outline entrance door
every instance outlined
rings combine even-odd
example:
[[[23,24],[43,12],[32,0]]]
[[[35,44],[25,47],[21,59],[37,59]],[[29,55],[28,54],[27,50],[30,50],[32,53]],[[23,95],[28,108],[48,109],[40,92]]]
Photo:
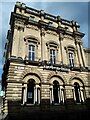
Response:
[[[80,103],[80,87],[78,83],[76,82],[75,81],[74,86],[75,92],[76,102],[79,103]]]
[[[35,81],[32,79],[28,81],[27,90],[27,103],[33,104],[34,102],[34,91]]]
[[[53,83],[53,91],[54,103],[59,103],[59,85],[58,81],[55,80]]]

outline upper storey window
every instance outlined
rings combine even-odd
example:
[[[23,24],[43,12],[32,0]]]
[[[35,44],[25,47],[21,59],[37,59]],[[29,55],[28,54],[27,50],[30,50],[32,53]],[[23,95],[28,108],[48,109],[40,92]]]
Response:
[[[56,62],[56,57],[55,50],[54,49],[50,49],[50,60],[51,64],[55,64]]]
[[[58,50],[59,46],[57,42],[55,41],[49,41],[45,44],[47,45],[48,53],[48,61],[52,64],[57,64],[58,58]]]
[[[38,46],[40,43],[39,39],[37,37],[30,35],[29,35],[24,38],[25,44],[25,60],[33,61],[37,61],[38,59]]]
[[[34,61],[35,59],[35,46],[33,45],[29,45],[29,55],[28,53],[29,60]]]
[[[35,19],[35,17],[34,16],[30,16],[29,19],[30,20],[34,21]]]
[[[74,67],[74,56],[73,52],[69,52],[69,61],[70,67]]]

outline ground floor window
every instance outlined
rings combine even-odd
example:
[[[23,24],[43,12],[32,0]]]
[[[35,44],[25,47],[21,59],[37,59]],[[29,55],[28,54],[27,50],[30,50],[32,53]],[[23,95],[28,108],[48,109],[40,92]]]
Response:
[[[53,104],[51,103],[57,104],[64,103],[65,99],[64,89],[63,86],[60,86],[58,81],[55,80],[53,83],[53,85],[50,89],[50,103]]]
[[[27,81],[29,82],[23,86],[25,87],[22,88],[22,103],[25,104],[40,104],[40,88],[39,84],[37,84],[36,85],[35,80],[31,79]]]
[[[79,103],[84,102],[84,89],[81,87],[80,86],[76,81],[74,84],[74,91],[73,89],[74,99],[76,103]]]

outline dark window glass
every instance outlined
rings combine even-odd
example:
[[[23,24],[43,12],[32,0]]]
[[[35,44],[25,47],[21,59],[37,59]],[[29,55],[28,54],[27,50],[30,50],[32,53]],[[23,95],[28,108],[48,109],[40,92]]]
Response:
[[[76,82],[75,81],[74,86],[75,92],[76,102],[79,103],[80,103],[80,87],[78,83]]]
[[[33,104],[34,102],[34,91],[35,81],[31,79],[31,80],[28,81],[27,90],[27,103],[29,103]]]
[[[29,45],[29,60],[34,61],[35,59],[35,46],[31,45]]]
[[[53,83],[53,93],[54,99],[54,103],[59,103],[59,83],[55,80]]]

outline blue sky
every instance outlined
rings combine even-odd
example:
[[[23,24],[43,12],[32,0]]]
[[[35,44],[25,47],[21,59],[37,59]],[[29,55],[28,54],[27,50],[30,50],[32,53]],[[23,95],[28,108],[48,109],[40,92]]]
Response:
[[[39,10],[43,9],[45,12],[58,16],[58,15],[61,16],[61,17],[71,21],[72,20],[74,20],[78,22],[80,26],[80,31],[84,33],[85,33],[85,37],[83,39],[83,45],[84,47],[88,47],[88,2],[87,0],[83,0],[80,2],[78,2],[78,0],[75,1],[77,2],[71,1],[73,0],[67,1],[68,0],[63,0],[63,2],[59,0],[44,0],[41,2],[36,2],[39,0],[33,0],[33,2],[28,2],[28,0],[19,0],[25,3],[26,5],[34,8]],[[4,61],[3,56],[4,51],[4,47],[6,40],[7,32],[9,28],[9,24],[10,16],[11,11],[13,11],[15,3],[18,0],[11,0],[13,1],[7,0],[0,0],[0,17],[1,15],[0,20],[0,57],[1,55],[0,60],[0,78],[1,80],[2,69]],[[47,1],[49,2],[44,2]]]

